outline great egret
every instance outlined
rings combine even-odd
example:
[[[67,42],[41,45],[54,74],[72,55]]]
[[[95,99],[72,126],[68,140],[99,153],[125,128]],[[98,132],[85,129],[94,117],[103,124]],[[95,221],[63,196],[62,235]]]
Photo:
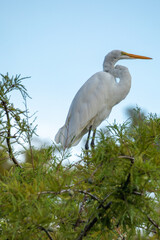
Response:
[[[109,116],[113,106],[117,104],[125,98],[129,92],[131,85],[131,76],[128,69],[126,67],[118,65],[115,66],[116,62],[121,59],[150,59],[152,58],[131,54],[127,53],[123,51],[118,50],[114,50],[107,54],[104,60],[103,67],[103,71],[95,73],[91,78],[89,78],[79,90],[75,96],[71,104],[66,120],[65,125],[61,128],[59,130],[55,137],[56,144],[61,143],[64,149],[78,144],[84,134],[88,132],[88,136],[85,148],[88,149],[88,143],[91,131],[93,129],[93,136],[92,140],[91,145],[95,145],[94,144],[95,131],[98,125]],[[119,78],[120,80],[118,83],[115,78]]]

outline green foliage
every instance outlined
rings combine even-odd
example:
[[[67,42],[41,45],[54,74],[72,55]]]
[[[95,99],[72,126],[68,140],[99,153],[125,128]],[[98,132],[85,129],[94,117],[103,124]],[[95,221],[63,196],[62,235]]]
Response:
[[[29,124],[29,119],[27,105],[27,97],[30,97],[29,96],[26,89],[22,83],[22,81],[26,79],[27,78],[20,78],[20,75],[17,75],[14,77],[9,78],[9,75],[3,75],[1,74],[2,79],[0,82],[0,149],[5,150],[8,154],[8,158],[14,162],[17,166],[21,166],[20,165],[15,157],[14,148],[12,147],[16,144],[23,146],[25,148],[24,142],[25,143],[29,143],[27,144],[31,145],[31,141],[30,143],[32,137],[35,132],[35,127],[33,127],[33,122]],[[16,108],[10,99],[11,99],[11,95],[14,91],[18,92],[21,96],[23,101],[24,101],[24,109],[22,110],[18,108]]]
[[[8,75],[3,76],[1,97],[0,101],[1,113],[1,131],[5,133],[0,140],[1,144],[0,157],[2,163],[4,164],[9,161],[15,163],[8,167],[1,165],[0,178],[0,239],[5,240],[33,240],[38,239],[65,240],[78,240],[82,239],[91,240],[107,239],[111,240],[126,239],[160,239],[160,221],[160,173],[160,119],[155,115],[149,115],[139,119],[138,117],[141,113],[139,109],[134,110],[134,120],[121,125],[115,124],[108,126],[97,133],[95,148],[87,152],[83,151],[79,157],[75,157],[75,162],[71,161],[69,152],[64,152],[57,146],[43,146],[39,148],[32,147],[32,136],[34,132],[33,125],[29,123],[28,110],[22,111],[14,107],[7,96],[3,99],[2,93],[8,92],[9,87],[13,87],[15,78],[9,79]],[[14,143],[11,140],[14,135],[15,142],[19,142],[19,138],[24,135],[28,143],[28,147],[25,151],[25,161],[20,165],[12,148]],[[19,80],[16,86],[17,90],[26,94],[26,90]]]

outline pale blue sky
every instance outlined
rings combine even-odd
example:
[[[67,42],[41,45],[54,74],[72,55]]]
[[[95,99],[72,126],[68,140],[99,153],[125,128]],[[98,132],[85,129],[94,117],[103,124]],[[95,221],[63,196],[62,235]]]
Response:
[[[64,123],[71,102],[76,92],[87,79],[96,72],[102,70],[102,65],[105,55],[110,51],[114,49],[119,49],[128,52],[153,57],[153,61],[137,60],[124,60],[118,63],[128,67],[132,76],[132,87],[130,92],[126,99],[114,108],[108,120],[110,123],[115,119],[119,122],[126,120],[125,111],[126,107],[136,105],[150,112],[160,114],[159,100],[160,80],[160,0],[137,0],[131,1],[123,0],[119,1],[95,0],[83,0],[79,1],[73,0],[26,0],[0,0],[0,7],[1,11],[0,18],[0,73],[4,74],[8,71],[10,75],[20,74],[23,76],[30,76],[32,77],[24,82],[32,98],[29,102],[29,106],[31,113],[38,111],[37,115],[38,131],[39,136],[43,138],[48,138],[53,140],[56,132]]]

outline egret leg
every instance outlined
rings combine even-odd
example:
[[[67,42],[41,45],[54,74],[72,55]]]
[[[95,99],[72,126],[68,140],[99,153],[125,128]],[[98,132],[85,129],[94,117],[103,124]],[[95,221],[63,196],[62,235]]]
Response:
[[[89,129],[87,139],[85,146],[85,149],[88,150],[89,149],[89,145],[88,145],[91,132],[92,126],[90,126]]]
[[[95,140],[96,128],[93,132],[91,144],[91,148],[95,149],[94,148],[95,144],[94,142]]]

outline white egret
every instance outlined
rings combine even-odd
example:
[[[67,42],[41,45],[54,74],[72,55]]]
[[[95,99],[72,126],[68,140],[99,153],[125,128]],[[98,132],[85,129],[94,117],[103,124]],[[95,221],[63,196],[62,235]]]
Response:
[[[152,58],[131,54],[127,53],[123,51],[118,50],[114,50],[107,54],[104,60],[103,67],[103,71],[95,73],[91,78],[89,78],[79,90],[75,96],[71,104],[66,120],[65,125],[61,128],[59,130],[55,137],[56,144],[61,143],[64,149],[78,144],[84,134],[88,132],[88,136],[85,148],[88,149],[88,143],[91,131],[93,129],[93,136],[91,146],[94,145],[95,130],[101,123],[104,120],[108,117],[111,111],[113,106],[117,104],[125,98],[129,92],[131,85],[131,76],[128,69],[126,67],[118,65],[115,66],[116,62],[121,59],[150,59]],[[119,78],[119,82],[116,81],[116,78]]]

